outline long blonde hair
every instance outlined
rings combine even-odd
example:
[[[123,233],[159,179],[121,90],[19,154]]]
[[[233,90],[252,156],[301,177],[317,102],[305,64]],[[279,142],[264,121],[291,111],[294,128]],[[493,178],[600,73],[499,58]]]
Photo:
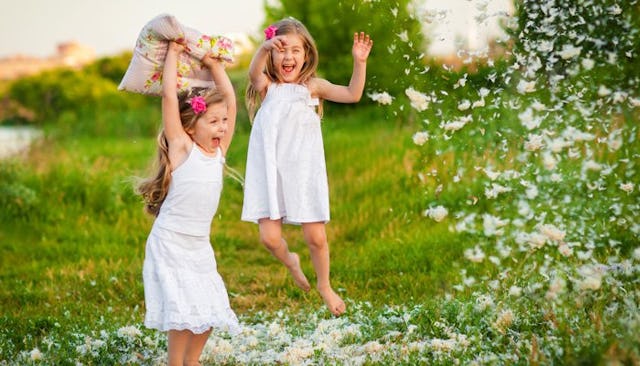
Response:
[[[168,142],[163,128],[157,138],[157,158],[155,162],[155,173],[149,177],[140,181],[135,189],[136,193],[142,196],[144,203],[144,207],[146,212],[154,216],[158,216],[161,206],[167,195],[171,178],[171,167],[168,153],[169,149]],[[207,106],[225,102],[225,97],[218,89],[195,88],[178,96],[179,100],[179,104],[180,118],[182,126],[187,131],[192,129],[195,125],[199,115],[194,112],[189,102],[192,97],[196,96],[200,96],[204,97]]]
[[[307,82],[316,75],[318,63],[318,52],[317,47],[313,38],[305,26],[299,21],[291,17],[288,17],[273,24],[277,29],[275,35],[289,35],[294,34],[300,36],[304,43],[305,57],[305,62],[301,70],[299,82],[303,84]],[[258,92],[252,84],[248,83],[245,96],[245,101],[251,122],[261,102],[261,98]],[[273,63],[271,52],[268,52],[267,61],[264,73],[271,82],[284,82],[279,77],[279,75]],[[318,107],[318,114],[322,117],[322,104],[321,101]]]

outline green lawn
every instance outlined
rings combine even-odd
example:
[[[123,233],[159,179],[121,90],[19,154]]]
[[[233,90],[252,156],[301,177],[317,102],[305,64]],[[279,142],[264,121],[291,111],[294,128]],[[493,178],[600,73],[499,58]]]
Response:
[[[384,108],[339,109],[329,106],[323,126],[331,196],[331,221],[327,226],[331,249],[333,285],[350,304],[346,316],[333,320],[315,291],[305,294],[295,287],[286,270],[259,244],[257,225],[239,221],[242,204],[242,187],[235,179],[226,179],[220,207],[213,223],[212,240],[220,271],[230,293],[232,307],[247,326],[241,338],[213,337],[202,358],[210,364],[296,363],[309,358],[331,363],[402,364],[502,363],[601,363],[611,359],[637,365],[640,355],[637,271],[638,261],[629,260],[627,271],[604,276],[601,290],[592,294],[578,293],[571,274],[549,265],[562,259],[555,249],[497,254],[500,245],[518,247],[512,241],[496,241],[453,229],[463,216],[456,217],[453,209],[441,223],[425,217],[422,212],[435,203],[458,207],[473,205],[472,195],[481,197],[477,208],[492,206],[483,199],[478,173],[465,175],[460,183],[435,194],[435,183],[418,177],[432,168],[454,175],[453,161],[473,173],[473,166],[486,165],[486,156],[457,153],[425,157],[410,138],[419,127],[390,118]],[[0,359],[9,363],[88,364],[152,363],[161,358],[166,345],[163,336],[143,328],[144,305],[141,273],[145,239],[153,221],[143,213],[141,201],[132,193],[132,177],[143,175],[156,150],[153,138],[78,138],[48,139],[37,144],[27,159],[3,161],[0,172],[4,210],[0,224]],[[237,171],[244,172],[249,127],[243,126],[236,135],[226,162]],[[313,279],[313,271],[299,226],[284,230],[292,249],[302,254],[306,274]],[[479,245],[499,257],[500,265],[486,260],[479,264],[466,260],[464,251]],[[544,297],[550,285],[540,266],[568,284],[556,301]],[[622,252],[607,248],[595,256],[602,261],[615,254],[628,259],[636,245],[623,235]],[[502,214],[516,216],[514,207]],[[572,267],[585,264],[572,259]]]

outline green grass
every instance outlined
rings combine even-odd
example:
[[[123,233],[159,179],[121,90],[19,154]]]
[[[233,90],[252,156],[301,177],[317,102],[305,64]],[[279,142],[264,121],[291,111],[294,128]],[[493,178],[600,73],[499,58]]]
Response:
[[[298,341],[325,339],[317,333],[324,323],[341,335],[334,345],[349,357],[365,357],[370,364],[414,363],[450,364],[457,360],[492,363],[492,355],[512,355],[511,363],[601,363],[617,351],[616,360],[637,364],[640,344],[635,332],[640,328],[637,316],[638,282],[625,274],[607,277],[600,293],[577,296],[568,290],[558,302],[545,300],[546,280],[537,274],[539,263],[562,262],[556,251],[516,252],[501,258],[501,266],[469,263],[463,252],[479,244],[491,256],[500,242],[470,233],[452,231],[455,211],[470,207],[491,209],[493,204],[483,200],[473,207],[469,195],[481,196],[485,186],[474,166],[486,166],[486,156],[448,153],[430,158],[423,156],[410,139],[418,127],[388,118],[383,108],[365,108],[357,110],[327,110],[323,128],[330,188],[332,221],[326,226],[331,248],[333,286],[349,301],[349,310],[342,320],[331,319],[316,291],[306,294],[296,289],[286,270],[259,244],[257,225],[239,221],[242,205],[242,186],[228,177],[211,233],[220,272],[230,293],[232,307],[247,324],[252,324],[259,344],[250,350],[273,349],[284,352]],[[122,327],[143,322],[144,309],[141,273],[145,240],[152,223],[132,189],[131,177],[144,175],[155,154],[154,137],[56,137],[37,144],[26,159],[1,162],[2,204],[4,209],[0,216],[0,361],[27,362],[34,347],[44,352],[46,363],[75,364],[72,360],[110,364],[148,362],[161,357],[167,341],[152,330],[132,338],[118,333]],[[237,339],[215,338],[216,349],[205,352],[206,361],[212,364],[241,364],[239,353],[215,353],[228,345],[237,351],[247,346],[247,334]],[[249,128],[239,128],[226,162],[240,173],[244,171]],[[302,254],[304,271],[312,278],[313,271],[299,227],[285,226],[285,235],[292,249]],[[455,173],[454,163],[469,172],[458,185],[448,184],[440,196],[436,195],[434,179],[419,180],[418,172],[441,171],[440,183],[447,183]],[[455,209],[440,224],[423,216],[423,211],[435,202]],[[494,324],[507,308],[517,315],[505,330]],[[347,362],[322,351],[317,342],[312,351],[328,363]],[[632,236],[619,236],[626,256],[637,246]],[[276,324],[284,328],[277,338],[259,330]],[[525,291],[522,297],[509,296],[509,287],[517,284]],[[493,304],[481,309],[476,305],[482,296],[492,296]],[[614,249],[604,248],[597,258],[621,254]],[[94,354],[81,347],[102,340],[107,346],[94,346]],[[457,349],[444,352],[438,339],[450,342]],[[516,217],[513,207],[505,204],[504,214]],[[477,285],[460,286],[472,276]],[[501,279],[494,289],[489,285],[497,278]],[[574,195],[581,202],[590,198]]]

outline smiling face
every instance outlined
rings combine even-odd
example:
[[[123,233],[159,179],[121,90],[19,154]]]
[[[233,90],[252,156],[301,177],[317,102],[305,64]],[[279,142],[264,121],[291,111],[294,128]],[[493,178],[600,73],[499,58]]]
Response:
[[[204,152],[212,155],[216,153],[222,138],[226,134],[228,117],[227,112],[227,107],[225,103],[214,103],[208,105],[205,113],[198,117],[193,127],[187,130],[192,139]]]
[[[282,82],[293,83],[299,82],[300,76],[307,59],[304,41],[298,34],[290,34],[284,35],[285,39],[285,47],[279,50],[274,48],[271,52],[271,55],[274,68],[279,78]]]

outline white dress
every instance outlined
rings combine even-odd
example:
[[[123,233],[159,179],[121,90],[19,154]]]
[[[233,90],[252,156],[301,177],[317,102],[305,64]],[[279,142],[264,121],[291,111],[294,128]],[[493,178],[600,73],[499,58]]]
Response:
[[[145,317],[145,326],[163,331],[172,330],[189,330],[199,335],[212,327],[228,331],[233,334],[238,333],[240,328],[236,315],[231,309],[226,288],[222,279],[217,270],[217,266],[210,240],[210,228],[212,219],[217,209],[222,187],[222,176],[224,160],[220,149],[215,157],[205,156],[194,143],[188,159],[172,172],[172,178],[168,194],[154,223],[146,243],[143,273],[146,312]]]
[[[318,103],[317,99],[311,97],[307,87],[299,84],[272,83],[254,120],[249,141],[245,180],[242,220],[256,223],[260,218],[281,219],[286,223],[297,224],[312,222],[328,222],[330,218],[328,185],[320,119],[314,108]]]

